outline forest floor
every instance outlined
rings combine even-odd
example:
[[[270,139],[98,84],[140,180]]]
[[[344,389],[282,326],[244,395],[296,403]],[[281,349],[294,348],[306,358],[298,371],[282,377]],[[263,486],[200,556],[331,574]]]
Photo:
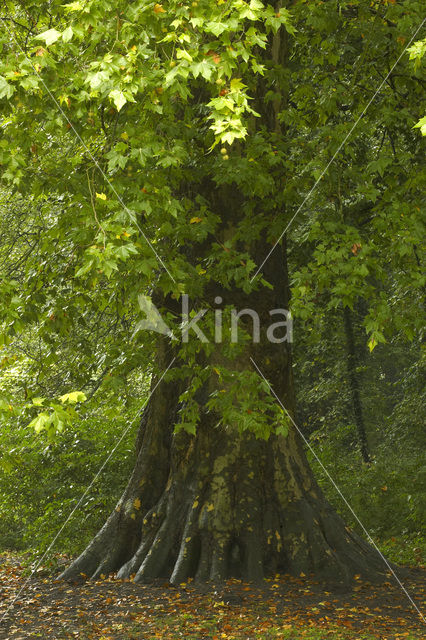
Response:
[[[47,568],[40,568],[34,577],[27,578],[24,558],[13,554],[1,554],[0,559],[0,639],[5,640],[18,640],[30,638],[96,640],[252,640],[350,640],[372,639],[391,640],[410,640],[424,637],[425,628],[418,614],[401,588],[391,576],[384,584],[375,585],[355,579],[351,589],[326,586],[303,575],[297,578],[280,574],[258,586],[231,579],[221,586],[198,587],[190,582],[177,588],[161,582],[145,585],[108,578],[96,581],[67,582],[54,580]],[[426,570],[418,566],[409,570],[402,582],[420,610],[424,607]]]

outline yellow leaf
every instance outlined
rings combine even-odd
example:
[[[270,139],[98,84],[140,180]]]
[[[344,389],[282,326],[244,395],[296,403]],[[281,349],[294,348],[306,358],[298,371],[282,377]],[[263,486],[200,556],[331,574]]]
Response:
[[[190,219],[190,224],[198,223],[202,221],[202,218],[196,217],[194,217]]]
[[[127,132],[123,132],[120,137],[124,140],[128,140],[129,138],[129,136]]]
[[[194,501],[194,502],[192,506],[193,509],[197,507],[199,503],[198,504],[198,500]]]
[[[374,349],[376,345],[377,347],[377,342],[373,336],[368,343],[368,346],[371,353]]]
[[[87,398],[84,392],[79,391],[75,391],[67,394],[65,394],[59,397],[60,400],[63,404],[67,402],[70,404],[75,404],[79,402],[84,402]]]
[[[157,3],[157,4],[154,5],[154,12],[157,14],[161,13],[165,13],[165,10],[162,5]]]
[[[135,509],[139,510],[141,506],[141,502],[139,498],[136,498],[133,503],[133,505],[135,508]]]
[[[96,197],[102,200],[106,200],[107,198],[107,196],[103,193],[97,193],[96,191]]]
[[[207,507],[207,511],[209,512],[214,510],[214,506],[213,504],[209,504]]]

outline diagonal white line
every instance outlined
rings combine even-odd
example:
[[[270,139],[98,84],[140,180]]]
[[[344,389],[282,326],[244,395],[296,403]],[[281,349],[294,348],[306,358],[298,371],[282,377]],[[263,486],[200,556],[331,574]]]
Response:
[[[135,417],[128,425],[105,460],[80,498],[57,533],[23,585],[9,606],[0,620],[0,624],[12,608],[13,608],[16,601],[27,586],[32,577],[48,554],[52,547],[70,520],[73,515],[77,510],[111,458],[119,445],[130,429],[139,418],[140,420],[140,411],[143,410],[158,387],[166,374],[176,359],[176,357],[174,357],[162,374]]]
[[[328,471],[316,453],[312,446],[298,426],[274,390],[270,383],[264,375],[252,357],[249,358],[261,377],[267,384],[271,392],[281,407],[285,412],[303,440],[333,485],[345,504],[361,527],[370,543],[375,549],[405,594],[412,605],[418,613],[422,620],[426,623],[426,619],[403,584],[402,583],[388,561],[382,553],[364,525],[356,514],[337,484]]]
[[[133,212],[126,206],[121,197],[84,141],[52,93],[41,75],[37,70],[31,60],[27,55],[17,39],[13,30],[10,29],[3,18],[3,23],[10,36],[31,66],[35,74],[39,77],[49,96],[62,115],[65,119],[98,170],[132,221],[137,227],[148,245],[155,255],[158,261],[167,273],[173,282],[177,282],[176,281],[144,232],[138,223]]]
[[[360,121],[365,114],[376,97],[380,92],[389,77],[422,27],[426,20],[425,17],[418,28],[417,28],[404,49],[376,90],[372,97],[367,104],[347,134],[318,178],[293,215],[275,243],[262,262],[251,279],[250,282],[254,280],[277,246],[305,204],[309,199],[324,175],[328,170],[330,166],[340,152],[342,148],[350,137]]]

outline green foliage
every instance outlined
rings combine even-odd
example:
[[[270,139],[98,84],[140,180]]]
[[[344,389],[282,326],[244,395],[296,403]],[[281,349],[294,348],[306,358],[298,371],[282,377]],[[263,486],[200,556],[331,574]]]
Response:
[[[363,463],[359,450],[359,441],[355,423],[346,361],[347,355],[341,314],[324,319],[320,342],[310,331],[296,347],[296,380],[298,391],[298,421],[313,449],[366,529],[386,556],[398,563],[418,564],[424,561],[425,546],[424,535],[424,489],[426,481],[425,473],[424,442],[425,401],[424,394],[424,360],[419,354],[419,344],[410,345],[401,337],[371,353],[362,346],[362,311],[355,315],[355,333],[358,356],[357,368],[361,383],[360,389],[368,443],[372,460],[370,464]],[[351,510],[346,506],[315,456],[309,451],[309,458],[320,484],[334,506],[360,535],[365,534]],[[305,355],[297,357],[301,351]]]
[[[421,66],[421,62],[424,55],[426,51],[426,39],[415,42],[408,50],[410,61],[412,61],[415,70],[419,70]],[[419,128],[423,136],[426,136],[426,115],[414,125],[414,128]]]
[[[39,434],[41,430],[46,430],[49,439],[52,440],[58,432],[63,431],[64,427],[72,424],[77,417],[77,413],[69,406],[64,408],[60,405],[56,403],[51,403],[49,408],[51,412],[43,411],[39,412],[35,418],[30,422],[28,426],[34,428],[35,432]],[[82,392],[77,391],[62,395],[59,400],[64,404],[67,403],[70,405],[86,400],[86,395]],[[36,407],[43,407],[45,398],[33,398],[32,405]]]
[[[81,498],[132,419],[131,412],[121,416],[117,408],[115,418],[105,414],[100,408],[92,409],[72,428],[64,431],[53,439],[43,432],[35,439],[30,427],[3,426],[0,436],[0,549],[28,549],[42,553],[52,541],[54,532],[58,532]],[[64,550],[72,554],[79,553],[102,524],[106,513],[113,509],[125,485],[128,471],[134,459],[134,442],[137,425],[137,419],[117,448],[106,468],[87,493],[55,544],[54,550]]]
[[[391,445],[378,449],[370,465],[363,464],[361,468],[359,458],[355,453],[348,453],[346,444],[350,429],[342,429],[328,437],[323,437],[319,442],[314,433],[315,450],[324,465],[330,472],[351,507],[382,552],[393,562],[414,564],[423,563],[426,552],[426,542],[424,538],[425,521],[423,503],[423,493],[426,480],[426,470],[423,453],[412,448],[403,455]],[[334,506],[344,517],[347,523],[365,538],[365,532],[356,519],[333,488],[316,461],[311,457],[311,462],[320,483]]]
[[[79,353],[75,370],[70,364],[69,351],[73,349],[72,341],[63,348],[62,354],[66,358],[64,371],[58,363],[53,365],[46,355],[47,344],[34,342],[33,337],[21,336],[20,340],[4,348],[1,363],[0,377],[2,394],[0,400],[0,548],[29,549],[37,553],[43,553],[75,507],[83,499],[55,544],[54,549],[75,553],[79,552],[103,522],[106,512],[113,508],[125,485],[128,471],[134,460],[134,442],[139,422],[139,414],[146,392],[146,379],[139,373],[127,374],[126,379],[106,373],[95,380],[88,380],[87,371],[82,379],[80,370],[85,361],[84,351]],[[56,402],[39,396],[41,391],[50,396],[59,395],[57,389],[79,384],[83,379],[89,392],[73,391],[62,394]],[[115,451],[103,471],[85,495],[94,478],[115,447]],[[42,367],[28,356],[41,356]],[[96,348],[96,336],[92,335],[92,345]],[[89,349],[89,359],[94,352]],[[21,346],[27,355],[19,351]]]

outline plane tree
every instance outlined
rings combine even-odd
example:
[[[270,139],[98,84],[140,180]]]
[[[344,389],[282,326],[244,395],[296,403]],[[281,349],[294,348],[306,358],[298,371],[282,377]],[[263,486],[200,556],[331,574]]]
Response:
[[[348,528],[323,495],[309,467],[294,416],[295,406],[288,309],[294,308],[302,326],[309,324],[319,300],[331,307],[351,308],[360,295],[370,307],[364,322],[372,349],[392,331],[396,310],[403,309],[408,331],[416,331],[416,309],[423,284],[418,263],[420,178],[414,167],[420,162],[419,134],[411,129],[419,117],[420,76],[404,57],[393,67],[416,30],[420,3],[293,3],[232,0],[157,3],[92,0],[88,2],[4,4],[0,89],[3,117],[0,147],[3,181],[36,204],[52,202],[51,224],[45,225],[41,252],[27,256],[25,273],[2,284],[15,312],[6,309],[7,338],[36,323],[46,341],[55,330],[64,343],[90,313],[97,314],[107,306],[135,321],[124,342],[121,331],[109,351],[109,366],[148,367],[152,372],[151,393],[142,414],[137,443],[137,459],[123,495],[97,535],[64,573],[65,578],[113,573],[139,581],[164,576],[176,584],[192,576],[199,580],[219,580],[232,575],[255,581],[270,572],[312,573],[331,580],[349,580],[355,573],[374,578],[389,570],[377,550]],[[400,287],[391,301],[383,290],[390,254],[401,268]],[[288,254],[296,268],[288,272]]]

